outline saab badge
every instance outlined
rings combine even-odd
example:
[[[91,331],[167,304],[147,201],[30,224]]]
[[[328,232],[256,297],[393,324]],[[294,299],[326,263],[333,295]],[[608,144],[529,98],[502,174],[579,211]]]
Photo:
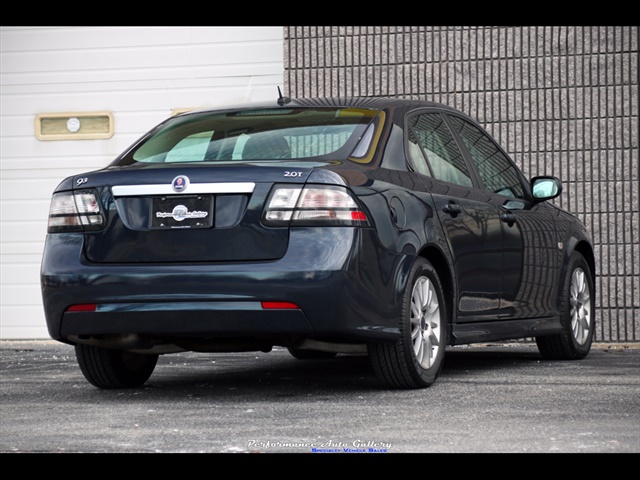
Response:
[[[188,186],[189,184],[189,178],[183,175],[179,176],[175,177],[172,182],[172,187],[174,191],[179,193],[184,191]]]

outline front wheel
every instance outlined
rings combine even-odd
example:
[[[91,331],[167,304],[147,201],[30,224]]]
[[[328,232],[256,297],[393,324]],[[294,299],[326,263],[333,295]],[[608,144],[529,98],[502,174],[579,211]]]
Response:
[[[141,354],[120,350],[101,348],[93,346],[78,344],[75,348],[77,360],[81,370],[86,379],[94,386],[104,389],[116,389],[137,387],[143,385],[149,378],[155,368],[158,358],[158,354]]]
[[[444,358],[448,321],[447,310],[441,283],[436,271],[426,259],[418,257],[412,267],[407,285],[404,293],[402,311],[399,325],[401,337],[396,343],[373,343],[369,345],[369,354],[374,371],[383,384],[391,388],[425,388],[434,383],[442,367]]]
[[[561,316],[562,332],[555,335],[537,337],[536,342],[540,352],[546,359],[565,360],[580,359],[585,357],[590,351],[594,333],[594,314],[595,310],[594,291],[594,284],[590,269],[583,256],[575,251],[570,258],[568,271],[562,286],[561,296]]]

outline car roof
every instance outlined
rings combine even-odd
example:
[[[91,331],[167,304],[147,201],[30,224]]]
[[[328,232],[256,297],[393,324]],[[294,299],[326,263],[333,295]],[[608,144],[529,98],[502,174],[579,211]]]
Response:
[[[195,113],[255,109],[280,108],[304,108],[327,107],[358,108],[371,108],[375,109],[396,108],[406,108],[410,109],[423,108],[438,108],[460,113],[458,110],[447,105],[435,102],[424,100],[399,97],[319,97],[296,99],[289,99],[283,96],[282,99],[275,98],[273,101],[265,101],[217,106],[200,109],[184,113],[186,114]]]

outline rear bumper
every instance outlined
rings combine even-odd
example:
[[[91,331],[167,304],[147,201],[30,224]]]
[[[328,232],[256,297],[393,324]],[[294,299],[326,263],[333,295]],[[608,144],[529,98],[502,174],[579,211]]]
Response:
[[[64,338],[71,336],[84,335],[152,334],[158,336],[189,336],[223,334],[231,334],[239,336],[254,336],[279,333],[295,335],[312,334],[314,331],[301,309],[264,309],[260,302],[206,301],[198,302],[180,301],[171,302],[103,303],[96,305],[95,311],[87,312],[64,311],[60,328],[60,335]]]
[[[313,338],[343,341],[394,340],[399,336],[398,323],[403,275],[412,259],[386,251],[379,244],[373,230],[344,227],[326,229],[302,228],[291,231],[289,247],[284,257],[276,261],[226,264],[92,264],[83,255],[83,238],[81,234],[65,234],[49,235],[46,242],[41,272],[42,295],[49,334],[55,340],[66,341],[75,336],[134,334],[168,337],[230,337]],[[262,302],[291,302],[300,308],[264,308]],[[68,311],[73,305],[95,305],[94,311]]]

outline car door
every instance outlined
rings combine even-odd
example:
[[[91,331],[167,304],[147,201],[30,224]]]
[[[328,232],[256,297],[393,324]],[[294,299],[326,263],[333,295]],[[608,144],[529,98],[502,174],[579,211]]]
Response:
[[[502,230],[498,207],[489,201],[485,191],[480,189],[477,182],[441,113],[436,111],[424,111],[409,117],[408,122],[408,155],[410,164],[432,195],[439,219],[446,234],[454,265],[457,295],[455,307],[458,322],[485,321],[499,316],[502,275]]]
[[[553,315],[558,270],[559,253],[554,223],[547,204],[533,202],[530,196],[528,184],[520,171],[493,139],[482,129],[460,116],[448,114],[447,118],[466,149],[486,196],[486,201],[498,209],[502,234],[502,288],[500,296],[500,318],[539,318]]]

